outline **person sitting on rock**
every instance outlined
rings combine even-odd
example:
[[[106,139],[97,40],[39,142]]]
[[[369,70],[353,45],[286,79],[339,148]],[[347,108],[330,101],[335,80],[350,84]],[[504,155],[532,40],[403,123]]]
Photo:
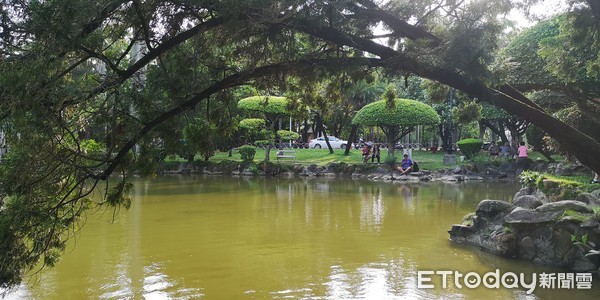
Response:
[[[413,162],[408,156],[408,154],[404,154],[403,159],[401,162],[400,166],[397,167],[397,168],[401,173],[401,175],[404,175],[411,170],[413,163]]]

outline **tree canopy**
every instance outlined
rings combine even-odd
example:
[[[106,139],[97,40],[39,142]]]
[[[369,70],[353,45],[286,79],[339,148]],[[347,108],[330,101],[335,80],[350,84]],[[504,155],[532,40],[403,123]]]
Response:
[[[250,111],[261,112],[268,116],[276,116],[280,117],[283,116],[290,115],[289,105],[289,101],[284,97],[266,96],[252,96],[239,100],[238,104],[238,108],[243,110]]]
[[[428,105],[414,100],[406,99],[395,99],[393,108],[389,109],[385,100],[381,100],[368,104],[358,111],[353,119],[353,123],[365,126],[400,127],[413,127],[417,125],[430,125],[439,123],[440,119],[436,111]]]
[[[378,126],[385,132],[390,153],[393,154],[395,147],[395,143],[401,138],[413,130],[415,125],[430,125],[439,123],[440,119],[437,113],[431,106],[414,100],[404,99],[396,99],[390,100],[384,99],[369,104],[365,106],[357,112],[352,122],[355,124],[366,126]]]

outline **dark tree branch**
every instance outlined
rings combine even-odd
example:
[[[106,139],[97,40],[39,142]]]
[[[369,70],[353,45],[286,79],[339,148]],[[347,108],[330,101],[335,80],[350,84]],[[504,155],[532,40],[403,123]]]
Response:
[[[118,8],[123,4],[129,2],[129,0],[120,0],[109,3],[103,10],[98,17],[94,19],[90,22],[84,26],[78,37],[83,37],[91,33],[100,27],[103,22]]]
[[[422,29],[412,25],[391,15],[388,13],[378,9],[365,9],[356,7],[355,12],[355,17],[370,20],[378,20],[384,22],[393,29],[395,33],[412,40],[422,39],[426,39],[430,41],[430,46],[434,47],[440,45],[441,40],[432,34]]]
[[[133,5],[137,15],[138,15],[142,29],[144,32],[144,40],[148,49],[150,50],[153,48],[149,39],[150,37],[150,29],[145,17],[144,17],[142,9],[139,0],[133,0]]]
[[[80,49],[91,57],[94,57],[105,63],[111,70],[117,74],[122,74],[123,72],[117,65],[113,64],[111,60],[107,57],[100,53],[98,53],[90,49],[83,46],[79,46]],[[64,72],[60,74],[67,74]]]
[[[348,46],[377,55],[386,61],[388,69],[403,70],[444,84],[462,91],[470,96],[492,104],[522,118],[529,120],[544,130],[562,144],[584,164],[600,173],[600,160],[596,159],[600,151],[600,143],[587,135],[548,114],[519,92],[509,86],[501,86],[494,89],[487,86],[484,82],[453,71],[429,65],[424,62],[419,62],[402,54],[397,52],[392,49],[365,39],[347,34],[331,28],[315,28],[297,24],[294,28],[336,44]]]
[[[586,0],[586,1],[590,7],[594,16],[596,20],[596,24],[597,28],[596,28],[600,33],[600,1],[596,0]]]
[[[96,95],[101,93],[114,86],[118,86],[126,80],[132,77],[135,73],[143,68],[160,55],[166,52],[176,46],[188,40],[198,34],[204,31],[223,24],[225,20],[221,19],[211,19],[177,35],[173,37],[151,50],[145,55],[126,70],[125,70],[116,78],[111,80],[107,79],[104,83],[89,93],[87,97],[89,99]]]

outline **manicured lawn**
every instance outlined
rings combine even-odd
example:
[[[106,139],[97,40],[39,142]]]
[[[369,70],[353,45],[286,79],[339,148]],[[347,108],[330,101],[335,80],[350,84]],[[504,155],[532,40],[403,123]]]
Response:
[[[330,154],[328,149],[294,149],[295,158],[295,162],[305,165],[315,164],[320,165],[326,165],[333,162],[342,162],[350,164],[362,164],[361,149],[353,149],[348,156],[344,156],[344,150],[340,149],[334,149],[334,153]],[[420,168],[431,170],[447,168],[452,168],[469,162],[460,162],[461,153],[456,153],[457,164],[451,165],[443,165],[444,151],[433,153],[423,150],[413,150],[413,159],[419,163]],[[217,152],[209,161],[218,162],[225,160],[236,161],[241,161],[240,154],[234,150],[230,158],[228,152]],[[257,163],[263,161],[265,157],[265,149],[257,149],[254,161]],[[482,151],[480,155],[474,159],[478,162],[485,162],[489,161],[489,157],[487,153]],[[538,158],[545,160],[543,156],[537,152],[532,152],[529,157],[534,160]],[[272,149],[270,153],[270,161],[277,162],[276,155],[277,149]],[[388,154],[387,149],[382,149],[380,162],[383,163]],[[397,149],[395,153],[399,162],[402,158],[403,151]],[[185,161],[177,157],[170,157],[166,161]],[[291,163],[291,159],[281,160],[282,163]],[[557,161],[562,161],[562,157],[556,156]],[[201,160],[201,156],[197,156],[195,160]],[[498,164],[500,163],[500,159],[498,159]]]
[[[324,165],[333,162],[343,162],[351,164],[356,163],[361,163],[361,150],[352,150],[348,156],[344,156],[344,150],[340,149],[335,149],[334,154],[330,154],[328,149],[294,149],[295,158],[295,162],[307,165],[311,164]],[[227,152],[221,152],[214,155],[210,160],[218,162],[225,159],[231,160],[242,161],[239,153],[234,152],[231,158],[229,157]],[[265,156],[265,149],[257,149],[254,160],[256,162],[264,161]],[[277,149],[271,149],[270,154],[270,160],[274,162],[277,161],[276,157]],[[285,160],[281,160],[281,162],[291,162],[291,160],[287,159]]]
[[[338,149],[334,149],[334,153],[330,154],[328,149],[295,149],[295,161],[304,165],[314,164],[321,165],[326,165],[333,162],[344,162],[350,164],[362,164],[361,149],[354,149],[350,151],[350,155],[344,156],[344,150]],[[453,165],[443,165],[444,152],[431,153],[430,151],[420,150],[413,150],[413,160],[417,161],[422,169],[431,169],[452,168],[463,163],[460,162],[460,154],[457,154],[457,164]],[[234,152],[230,158],[227,152],[219,152],[209,160],[217,162],[224,160],[230,160],[241,161],[239,153]],[[257,162],[264,160],[265,154],[265,149],[257,149],[254,161]],[[387,150],[382,149],[380,160],[383,164],[388,154]],[[276,149],[272,149],[270,155],[270,161],[276,161]],[[402,159],[403,150],[397,150],[395,153],[398,162]],[[482,155],[480,159],[487,160],[487,155]],[[280,162],[290,162],[290,160],[283,160]]]

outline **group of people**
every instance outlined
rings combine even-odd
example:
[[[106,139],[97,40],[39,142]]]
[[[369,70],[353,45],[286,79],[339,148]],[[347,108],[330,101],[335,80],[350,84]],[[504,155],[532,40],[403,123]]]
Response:
[[[488,149],[491,158],[495,161],[498,157],[502,158],[507,159],[511,158],[511,155],[516,157],[518,159],[523,159],[528,157],[529,150],[525,143],[526,142],[520,142],[514,153],[511,148],[509,143],[507,142],[503,145],[499,146],[496,141],[492,141]]]
[[[362,151],[363,163],[368,163],[369,159],[371,160],[371,163],[374,163],[376,158],[378,165],[380,162],[380,145],[376,144],[372,146],[367,144],[363,147]],[[403,159],[400,164],[400,165],[396,167],[400,172],[402,176],[403,175],[410,172],[412,170],[414,162],[409,158],[408,154],[404,154]]]
[[[495,161],[499,157],[503,158],[508,159],[512,156],[517,159],[517,162],[524,159],[528,158],[528,154],[529,150],[525,143],[526,142],[520,142],[514,153],[511,150],[510,144],[507,141],[503,146],[498,146],[495,141],[492,141],[490,145],[488,150],[491,158]],[[596,184],[600,183],[600,174],[594,172],[594,176],[590,183],[592,184]]]
[[[380,161],[380,147],[379,143],[372,146],[366,143],[362,150],[363,163],[368,163],[369,159],[371,159],[371,163],[375,163],[374,162],[376,158],[379,165]]]

